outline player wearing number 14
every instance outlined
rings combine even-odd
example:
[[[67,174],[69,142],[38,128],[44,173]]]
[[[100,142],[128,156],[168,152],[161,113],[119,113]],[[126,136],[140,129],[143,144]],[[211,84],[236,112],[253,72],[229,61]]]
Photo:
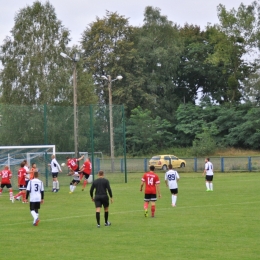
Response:
[[[149,216],[148,215],[148,209],[149,203],[151,200],[151,216],[154,217],[155,211],[155,203],[157,199],[157,193],[159,198],[161,197],[160,190],[160,185],[159,187],[160,181],[158,175],[154,172],[155,168],[152,164],[152,166],[150,166],[150,171],[145,173],[142,178],[141,181],[141,185],[140,190],[141,192],[144,185],[145,183],[145,188],[144,205],[145,217]]]
[[[167,188],[168,186],[172,195],[172,206],[174,207],[176,206],[178,190],[178,182],[180,178],[178,172],[172,169],[172,165],[171,164],[168,166],[169,170],[165,173],[165,181]]]

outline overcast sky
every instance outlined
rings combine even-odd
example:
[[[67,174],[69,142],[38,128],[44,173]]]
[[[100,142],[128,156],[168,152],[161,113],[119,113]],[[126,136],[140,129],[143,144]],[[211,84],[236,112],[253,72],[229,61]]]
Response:
[[[137,26],[141,26],[143,23],[144,11],[146,6],[151,6],[161,8],[161,14],[167,16],[169,20],[180,25],[184,25],[186,22],[190,24],[199,25],[203,30],[208,23],[214,24],[218,23],[217,12],[217,6],[221,3],[229,10],[234,7],[236,10],[242,1],[246,5],[252,4],[253,0],[168,0],[93,0],[51,0],[49,1],[55,9],[58,19],[61,20],[63,25],[70,30],[72,40],[71,44],[76,44],[80,41],[81,35],[87,26],[91,23],[95,21],[97,16],[101,18],[105,16],[106,10],[117,13],[124,16],[129,19],[130,25]],[[2,45],[5,37],[11,35],[10,31],[14,25],[14,16],[20,9],[33,4],[34,0],[0,0],[0,45]],[[40,1],[44,3],[47,1]]]

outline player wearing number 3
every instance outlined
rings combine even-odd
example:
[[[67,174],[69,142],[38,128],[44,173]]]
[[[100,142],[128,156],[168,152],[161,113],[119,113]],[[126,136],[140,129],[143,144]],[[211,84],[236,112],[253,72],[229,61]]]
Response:
[[[41,205],[44,201],[44,188],[43,183],[42,181],[38,179],[38,173],[36,170],[34,173],[34,178],[28,182],[28,184],[26,190],[26,201],[28,200],[29,194],[30,196],[30,208],[31,214],[33,218],[33,225],[37,227],[40,220],[39,219],[39,215],[40,203]]]
[[[178,172],[172,169],[172,165],[170,164],[168,167],[169,169],[170,170],[165,173],[165,181],[167,188],[168,186],[172,195],[172,206],[174,207],[176,206],[178,190],[178,182],[180,178]]]
[[[145,213],[144,214],[146,218],[148,215],[148,208],[150,200],[151,202],[151,216],[154,217],[155,211],[155,203],[157,200],[157,193],[159,198],[161,197],[160,188],[159,183],[160,185],[160,181],[158,176],[155,172],[154,174],[155,167],[153,166],[154,165],[150,166],[150,171],[144,174],[141,180],[141,185],[140,190],[141,192],[144,185],[145,183],[145,188],[144,205],[144,209]]]

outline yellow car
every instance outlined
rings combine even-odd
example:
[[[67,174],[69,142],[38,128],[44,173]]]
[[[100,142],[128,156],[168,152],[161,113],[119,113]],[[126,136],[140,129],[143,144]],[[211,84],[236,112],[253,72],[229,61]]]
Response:
[[[149,161],[149,166],[154,165],[156,169],[161,169],[166,171],[168,169],[168,165],[171,164],[172,164],[173,168],[178,168],[187,166],[186,165],[186,161],[181,159],[173,155],[155,155],[157,156],[153,156]]]

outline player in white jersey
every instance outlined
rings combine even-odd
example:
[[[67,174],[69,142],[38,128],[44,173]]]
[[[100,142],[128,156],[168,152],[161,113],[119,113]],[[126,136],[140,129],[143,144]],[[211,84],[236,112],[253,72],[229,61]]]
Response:
[[[178,182],[180,178],[178,172],[172,169],[172,164],[168,165],[169,170],[165,173],[165,181],[167,188],[168,186],[172,195],[172,206],[174,207],[176,206],[178,190]]]
[[[203,177],[205,174],[206,187],[206,191],[213,191],[213,174],[214,176],[213,169],[213,164],[210,162],[210,158],[205,158],[205,166],[203,174]]]
[[[29,194],[30,196],[30,208],[31,214],[33,218],[33,225],[37,227],[40,220],[39,218],[39,214],[40,204],[42,204],[44,201],[44,186],[42,181],[38,179],[38,176],[39,174],[36,170],[34,173],[34,179],[31,179],[28,183],[26,190],[27,191],[26,196],[26,201],[28,201]]]
[[[73,176],[73,178],[71,182],[70,183],[70,192],[68,193],[72,194],[74,191],[77,185],[80,181],[80,174],[77,172],[71,172],[67,175],[69,176]]]
[[[52,191],[54,192],[58,192],[59,191],[59,187],[58,174],[60,172],[62,172],[61,168],[55,157],[55,155],[53,155],[51,156],[52,160],[51,163],[48,165],[51,166],[51,170],[53,179],[53,187]]]

